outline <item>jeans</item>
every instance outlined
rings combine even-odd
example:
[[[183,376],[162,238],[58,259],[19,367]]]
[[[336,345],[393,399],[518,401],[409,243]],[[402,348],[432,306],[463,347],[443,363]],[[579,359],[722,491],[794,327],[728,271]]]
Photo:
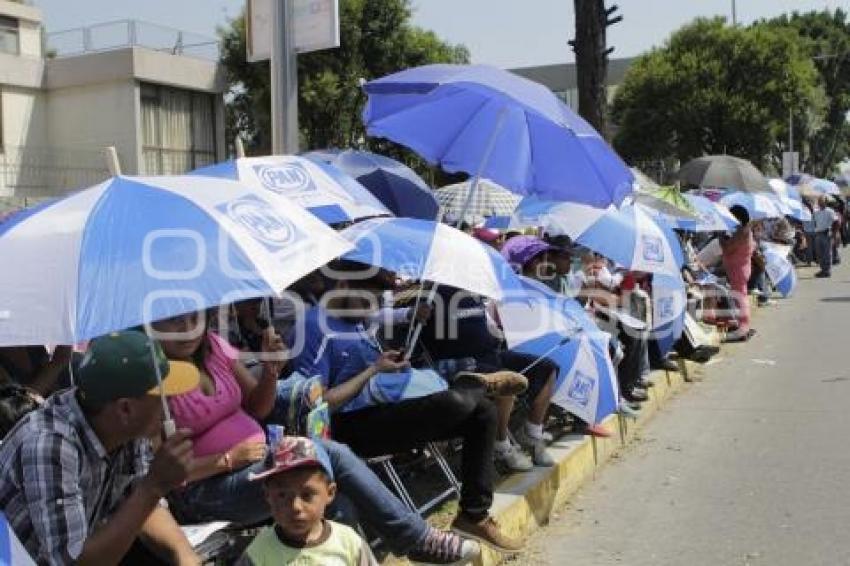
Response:
[[[332,441],[319,441],[330,456],[335,481],[342,495],[351,502],[361,518],[375,530],[395,553],[405,554],[425,537],[429,527],[418,514],[412,512],[390,492],[372,470],[345,446]],[[195,482],[184,488],[176,490],[168,496],[169,507],[179,522],[186,524],[222,520],[231,521],[240,525],[253,525],[270,519],[270,513],[264,495],[261,481],[248,481],[249,474],[263,470],[263,461],[227,474],[222,474]]]
[[[463,447],[461,472],[462,490],[459,507],[469,518],[480,519],[487,515],[493,499],[493,455],[497,424],[496,406],[485,396],[485,390],[479,385],[460,380],[449,390],[392,404],[373,406],[353,411],[339,412],[332,415],[332,428],[335,439],[348,445],[357,453],[365,457],[373,457],[403,452],[423,445],[428,442],[463,438]]]
[[[832,241],[830,231],[816,233],[816,250],[821,272],[825,274],[830,274],[832,265]]]

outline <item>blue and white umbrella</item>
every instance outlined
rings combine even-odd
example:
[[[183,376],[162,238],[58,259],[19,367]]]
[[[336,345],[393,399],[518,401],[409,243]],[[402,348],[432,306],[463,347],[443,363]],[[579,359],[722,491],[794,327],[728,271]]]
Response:
[[[818,196],[827,195],[840,196],[841,192],[837,184],[831,180],[818,178],[810,178],[803,181],[798,187],[801,193],[810,196]]]
[[[341,235],[354,245],[354,250],[346,254],[344,258],[383,268],[412,279],[430,281],[463,289],[488,297],[499,299],[511,292],[521,288],[519,279],[501,255],[492,248],[483,244],[464,232],[439,222],[404,218],[375,218],[360,222],[342,231]]]
[[[274,156],[240,158],[194,170],[191,175],[223,178],[237,181],[251,188],[265,190],[288,198],[308,210],[327,224],[343,223],[369,217],[392,214],[377,198],[358,182],[332,165],[319,160],[313,160],[297,156],[282,155]]]
[[[779,178],[769,179],[769,184],[774,193],[781,197],[785,197],[799,201],[800,201],[802,197],[798,188],[784,180]]]
[[[697,211],[698,219],[694,221],[685,219],[675,219],[675,227],[682,230],[694,232],[726,232],[735,230],[739,223],[728,209],[703,196],[690,193],[683,195]]]
[[[311,214],[280,195],[227,180],[197,176],[161,177],[116,177],[88,189],[22,212],[0,226],[0,254],[6,267],[0,277],[0,345],[51,344],[74,344],[117,330],[245,298],[277,294],[298,279],[351,249],[347,242]]]
[[[776,290],[784,297],[790,297],[796,288],[798,280],[796,271],[789,258],[791,247],[784,245],[767,242],[762,243],[762,251],[765,258],[765,269]]]
[[[491,180],[520,195],[534,195],[547,200],[579,202],[601,207],[620,203],[633,189],[633,174],[600,134],[544,86],[507,71],[484,65],[459,65],[437,64],[408,69],[371,81],[364,86],[368,99],[363,115],[368,135],[387,138],[411,148],[428,161],[450,172],[463,172]]]
[[[377,199],[397,216],[433,220],[437,219],[439,212],[439,205],[432,191],[422,178],[404,164],[388,157],[366,151],[349,149],[345,150],[322,150],[309,152],[303,156],[313,159],[317,159],[331,164],[356,180],[372,193]]]
[[[24,547],[13,530],[4,514],[0,511],[0,565],[9,566],[35,566],[36,563]]]
[[[631,270],[655,273],[664,273],[674,276],[679,274],[684,261],[681,247],[675,235],[668,227],[654,220],[651,215],[639,205],[626,205],[619,209],[614,208],[600,209],[575,203],[560,203],[541,201],[528,196],[519,205],[512,220],[512,227],[541,227],[551,235],[567,235],[575,242],[596,252]]]
[[[665,355],[672,350],[675,344],[681,336],[684,329],[684,321],[687,304],[687,297],[686,286],[681,275],[654,274],[652,280],[652,336],[657,342],[661,355]]]
[[[482,227],[486,228],[502,231],[508,230],[510,226],[511,220],[511,216],[504,216],[498,215],[496,216],[491,216],[485,219]]]
[[[755,221],[770,218],[782,218],[785,214],[772,193],[759,193],[741,192],[737,191],[727,194],[721,198],[721,203],[731,210],[732,206],[742,206],[748,213],[751,221]]]
[[[610,336],[600,330],[575,300],[554,293],[539,283],[523,278],[524,292],[512,295],[498,304],[498,310],[508,347],[515,351],[552,360],[559,368],[553,402],[586,422],[597,424],[617,410],[619,401],[618,384],[608,349]]]
[[[812,220],[812,213],[801,201],[790,197],[782,196],[776,196],[777,203],[779,207],[786,216],[801,222],[807,222]]]

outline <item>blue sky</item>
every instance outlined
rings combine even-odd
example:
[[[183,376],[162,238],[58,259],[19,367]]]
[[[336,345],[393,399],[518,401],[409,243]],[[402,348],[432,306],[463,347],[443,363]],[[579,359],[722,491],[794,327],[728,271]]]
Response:
[[[572,61],[572,54],[566,42],[573,36],[573,0],[413,0],[415,23],[455,43],[463,43],[470,48],[474,62],[513,67]],[[245,0],[33,0],[34,4],[42,9],[48,32],[119,19],[141,19],[205,35],[213,35],[216,28],[238,13]],[[633,56],[661,43],[676,28],[698,16],[723,15],[730,16],[732,0],[618,0],[625,21],[611,28],[608,43],[616,48],[613,57]],[[794,10],[850,8],[850,0],[737,0],[738,21],[744,23]]]

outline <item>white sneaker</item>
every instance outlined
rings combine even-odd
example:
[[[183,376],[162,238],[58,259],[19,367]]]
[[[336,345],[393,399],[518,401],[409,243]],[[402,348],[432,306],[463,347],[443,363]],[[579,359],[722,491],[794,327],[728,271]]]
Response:
[[[524,427],[520,427],[518,431],[514,435],[514,439],[526,450],[532,455],[531,460],[535,466],[546,467],[551,467],[556,463],[548,453],[544,439],[531,437],[526,431]]]
[[[497,448],[494,453],[494,461],[497,467],[501,470],[509,473],[526,472],[533,469],[534,464],[530,458],[517,446],[512,443],[509,449],[501,449]]]

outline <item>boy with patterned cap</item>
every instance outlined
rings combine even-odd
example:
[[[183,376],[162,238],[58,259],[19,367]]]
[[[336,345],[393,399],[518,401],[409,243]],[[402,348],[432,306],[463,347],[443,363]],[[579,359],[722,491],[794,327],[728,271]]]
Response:
[[[325,509],[334,499],[336,491],[330,459],[324,449],[307,438],[290,436],[283,438],[274,451],[268,455],[265,471],[251,476],[250,481],[263,481],[265,495],[275,524],[260,531],[238,562],[238,566],[276,566],[282,564],[300,564],[369,566],[377,563],[369,547],[357,533],[348,526],[324,519]]]

